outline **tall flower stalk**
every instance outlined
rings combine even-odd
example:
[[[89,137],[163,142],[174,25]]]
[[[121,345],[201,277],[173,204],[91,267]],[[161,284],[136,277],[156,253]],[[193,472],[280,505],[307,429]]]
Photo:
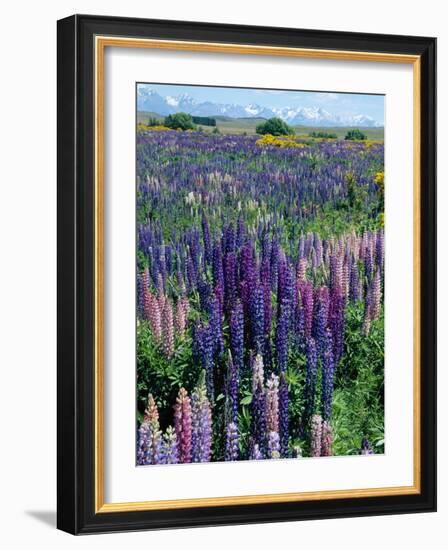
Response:
[[[175,430],[177,438],[179,462],[184,463],[191,462],[192,456],[192,421],[191,402],[187,392],[184,388],[181,388],[177,396],[174,414]]]
[[[211,458],[211,447],[212,425],[211,410],[210,403],[207,397],[207,391],[205,383],[205,374],[203,371],[199,382],[192,395],[191,401],[192,415],[192,462],[209,462]]]

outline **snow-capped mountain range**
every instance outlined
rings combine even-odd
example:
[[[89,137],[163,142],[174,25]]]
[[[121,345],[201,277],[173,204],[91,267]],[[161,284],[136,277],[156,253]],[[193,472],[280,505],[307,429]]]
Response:
[[[277,117],[281,118],[291,125],[320,126],[334,127],[341,126],[374,127],[383,126],[370,116],[361,114],[347,116],[335,115],[320,107],[296,107],[270,108],[255,104],[244,105],[217,103],[209,101],[199,102],[187,94],[163,97],[154,90],[145,86],[138,86],[137,107],[138,111],[148,111],[164,116],[177,112],[185,112],[195,116],[225,116],[235,118],[266,118]]]

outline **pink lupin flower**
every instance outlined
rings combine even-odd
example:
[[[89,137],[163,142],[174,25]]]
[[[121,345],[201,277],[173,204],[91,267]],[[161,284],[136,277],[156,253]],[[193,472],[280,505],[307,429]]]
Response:
[[[182,307],[184,312],[184,316],[186,321],[188,320],[188,316],[190,311],[190,304],[188,298],[189,297],[184,296],[181,300]]]
[[[183,337],[185,333],[186,324],[185,309],[182,303],[181,299],[179,299],[176,304],[175,326],[177,334],[181,337]]]
[[[158,421],[159,419],[159,415],[157,405],[151,392],[148,396],[146,410],[145,408],[144,422],[150,422],[154,420]]]
[[[371,322],[369,313],[368,314],[364,316],[364,318],[362,328],[362,333],[365,337],[366,336],[369,334]]]
[[[165,356],[169,358],[173,355],[174,351],[174,337],[173,316],[173,312],[171,304],[167,298],[162,312],[162,318],[161,322],[162,326],[162,334],[163,338],[162,343],[162,348]]]
[[[313,415],[311,422],[311,457],[317,457],[321,456],[322,446],[322,417],[319,415]]]
[[[333,451],[332,447],[333,443],[333,433],[331,425],[328,421],[323,421],[322,424],[321,447],[321,456],[333,456]]]
[[[143,272],[142,279],[143,286],[145,290],[149,290],[150,284],[150,278],[148,266],[147,268],[146,266]]]
[[[157,298],[160,311],[163,312],[163,310],[168,299],[163,293],[159,293],[158,297]]]
[[[304,282],[306,278],[306,272],[308,264],[308,263],[307,259],[303,257],[299,260],[297,268],[297,281],[298,285]]]
[[[159,303],[157,298],[153,295],[149,291],[145,291],[145,316],[149,322],[152,334],[156,342],[160,342],[162,334],[161,319],[161,311]]]
[[[179,391],[174,410],[174,419],[179,451],[179,461],[182,463],[187,463],[191,462],[192,450],[192,436],[191,401],[186,390],[182,387]]]
[[[371,320],[378,319],[380,313],[381,293],[381,281],[379,269],[377,269],[374,275],[372,282],[371,299],[370,312],[370,316]]]
[[[258,387],[263,387],[264,383],[264,369],[263,358],[261,354],[257,354],[254,360],[253,366],[252,377],[252,389],[254,393]]]
[[[341,279],[343,294],[344,292],[346,299],[348,296],[349,292],[350,270],[349,266],[347,262],[345,262],[342,267],[342,274]]]
[[[266,396],[265,400],[266,414],[266,429],[267,433],[272,432],[278,432],[279,424],[278,420],[279,404],[278,396],[279,378],[273,372],[266,385]]]

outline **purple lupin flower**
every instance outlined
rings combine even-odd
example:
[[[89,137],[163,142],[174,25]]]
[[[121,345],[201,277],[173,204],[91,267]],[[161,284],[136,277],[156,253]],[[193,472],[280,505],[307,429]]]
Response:
[[[216,294],[212,301],[210,309],[210,322],[211,332],[213,339],[214,350],[217,355],[221,355],[224,350],[224,342],[222,328],[222,314],[221,303],[219,298]]]
[[[236,285],[236,261],[234,253],[226,253],[224,260],[224,302],[226,311],[229,313],[231,312],[235,304],[237,298]]]
[[[306,340],[306,372],[305,395],[304,425],[308,424],[308,422],[314,410],[317,366],[317,353],[315,341],[312,337]]]
[[[248,313],[250,308],[251,293],[256,281],[256,274],[254,262],[254,251],[252,242],[249,239],[242,248],[240,255],[240,285],[241,299],[243,306],[244,313]]]
[[[277,320],[276,326],[275,337],[275,344],[276,360],[277,364],[278,372],[283,372],[286,370],[287,348],[287,323],[286,312],[282,310]]]
[[[203,312],[210,312],[210,307],[211,289],[210,285],[204,278],[200,277],[197,283],[197,288],[199,296],[200,302],[200,307]]]
[[[191,404],[187,391],[183,388],[181,388],[177,396],[174,414],[175,429],[176,433],[179,452],[179,462],[183,463],[187,463],[191,462],[192,429]]]
[[[242,306],[240,302],[237,302],[231,314],[230,321],[230,344],[233,360],[240,373],[243,370],[244,362],[244,320]]]
[[[333,352],[333,341],[331,331],[327,330],[326,340],[325,345],[322,362],[322,416],[325,421],[331,419],[332,407],[333,385],[334,381],[335,367]]]
[[[344,343],[345,331],[346,307],[346,298],[340,287],[332,290],[330,296],[329,326],[332,332],[333,342],[334,347],[333,352],[335,362],[338,363],[342,356]]]
[[[200,241],[200,235],[197,227],[195,227],[190,235],[190,256],[193,262],[195,273],[197,274],[199,270],[200,264],[200,254],[201,250]]]
[[[209,462],[211,457],[211,438],[212,432],[211,409],[206,390],[204,370],[199,382],[192,395],[191,401],[192,413],[192,462]]]
[[[266,384],[266,397],[265,401],[266,413],[266,428],[267,432],[272,432],[270,431],[278,432],[279,428],[279,398],[278,394],[279,382],[279,377],[272,373]]]
[[[187,259],[187,278],[188,284],[190,289],[195,289],[197,285],[197,272],[192,258],[190,254]]]
[[[232,355],[229,349],[228,356],[226,382],[226,415],[230,422],[236,423],[238,418],[238,401],[239,379],[239,371],[232,359]]]
[[[148,422],[148,434],[147,445],[144,460],[144,465],[156,464],[160,464],[163,458],[162,447],[162,433],[160,429],[158,420],[154,419],[154,420]]]
[[[267,437],[267,458],[272,459],[276,459],[280,458],[280,445],[279,434],[275,431],[269,431]]]
[[[260,270],[260,281],[263,285],[264,286],[268,286],[270,290],[271,282],[270,264],[268,259],[263,259],[261,263]]]
[[[207,265],[211,263],[212,257],[212,247],[211,242],[210,231],[208,221],[205,213],[202,218],[202,223],[201,221],[203,235],[204,249],[204,258]]]
[[[375,454],[368,439],[364,437],[362,440],[360,452],[359,454],[362,455],[371,455]]]
[[[162,329],[162,349],[166,357],[169,358],[173,356],[174,350],[174,335],[173,316],[173,312],[172,307],[170,302],[167,298],[162,311],[162,317],[161,321]]]
[[[279,389],[279,425],[280,447],[280,453],[281,457],[288,457],[289,437],[289,423],[288,412],[289,408],[288,391],[288,384],[284,372],[282,372],[280,376]]]
[[[294,272],[293,268],[288,262],[284,262],[284,269],[283,286],[282,291],[280,295],[280,307],[281,311],[285,313],[286,317],[287,327],[286,325],[287,335],[292,327],[291,321],[293,308],[296,300],[296,292]]]
[[[327,329],[330,303],[329,293],[327,287],[321,287],[315,290],[315,311],[314,328],[313,332],[319,354],[322,356],[326,330]]]
[[[250,323],[253,348],[256,353],[263,353],[264,347],[264,304],[263,287],[258,284],[252,293],[251,300]]]
[[[381,272],[382,274],[384,267],[384,231],[380,230],[377,235],[376,243],[375,248],[375,262],[377,267]]]
[[[177,438],[176,433],[172,426],[169,426],[163,436],[161,456],[161,463],[166,464],[175,464],[179,463],[179,452]]]
[[[212,264],[213,270],[213,282],[215,287],[219,287],[223,289],[224,287],[224,279],[223,264],[221,246],[219,241],[215,240],[213,248],[213,260]]]
[[[252,460],[262,460],[263,458],[263,454],[258,443],[253,443],[250,447],[249,459]]]
[[[277,291],[278,276],[279,256],[279,245],[275,236],[272,240],[270,263],[271,281],[273,293]]]
[[[313,415],[311,421],[311,434],[310,449],[312,457],[320,457],[322,448],[322,417],[319,415]]]
[[[361,299],[361,290],[357,262],[353,261],[351,265],[350,274],[350,282],[349,284],[350,288],[349,295],[352,302],[356,302]]]
[[[213,337],[209,323],[208,323],[199,330],[199,345],[200,343],[199,351],[201,366],[206,375],[206,386],[209,399],[213,402],[214,398],[214,346]]]
[[[239,442],[238,430],[237,426],[234,422],[230,422],[227,426],[226,430],[225,453],[225,461],[234,461],[238,460],[239,448],[238,440]]]
[[[321,452],[321,456],[333,456],[333,451],[332,447],[333,443],[333,433],[331,425],[328,421],[324,420],[322,423],[322,433]]]
[[[234,254],[235,250],[236,242],[235,232],[234,228],[232,224],[229,224],[225,230],[224,233],[224,238],[225,246],[224,244],[225,251],[226,253],[230,253]]]
[[[143,278],[143,274],[139,272],[137,275],[136,283],[137,289],[137,310],[139,319],[144,319],[144,313],[145,295]]]
[[[146,459],[150,438],[150,423],[145,421],[140,424],[138,431],[137,446],[137,465],[146,465]]]
[[[240,215],[238,219],[237,228],[236,243],[236,247],[239,249],[243,245],[245,234],[244,220],[242,215]]]
[[[271,285],[269,276],[264,277],[265,270],[262,269],[263,298],[264,310],[264,349],[263,354],[265,362],[268,367],[271,367],[272,361],[271,339],[272,323],[272,315],[271,292]],[[266,269],[270,268],[269,265],[266,261]]]

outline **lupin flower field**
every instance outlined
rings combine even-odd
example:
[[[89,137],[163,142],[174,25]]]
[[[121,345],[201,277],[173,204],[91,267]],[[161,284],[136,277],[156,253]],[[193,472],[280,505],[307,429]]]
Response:
[[[286,138],[254,134],[210,132],[198,127],[186,131],[140,124],[137,129],[137,465],[144,465],[251,460],[296,459],[342,455],[368,455],[384,453],[384,147],[382,141],[290,136]]]

